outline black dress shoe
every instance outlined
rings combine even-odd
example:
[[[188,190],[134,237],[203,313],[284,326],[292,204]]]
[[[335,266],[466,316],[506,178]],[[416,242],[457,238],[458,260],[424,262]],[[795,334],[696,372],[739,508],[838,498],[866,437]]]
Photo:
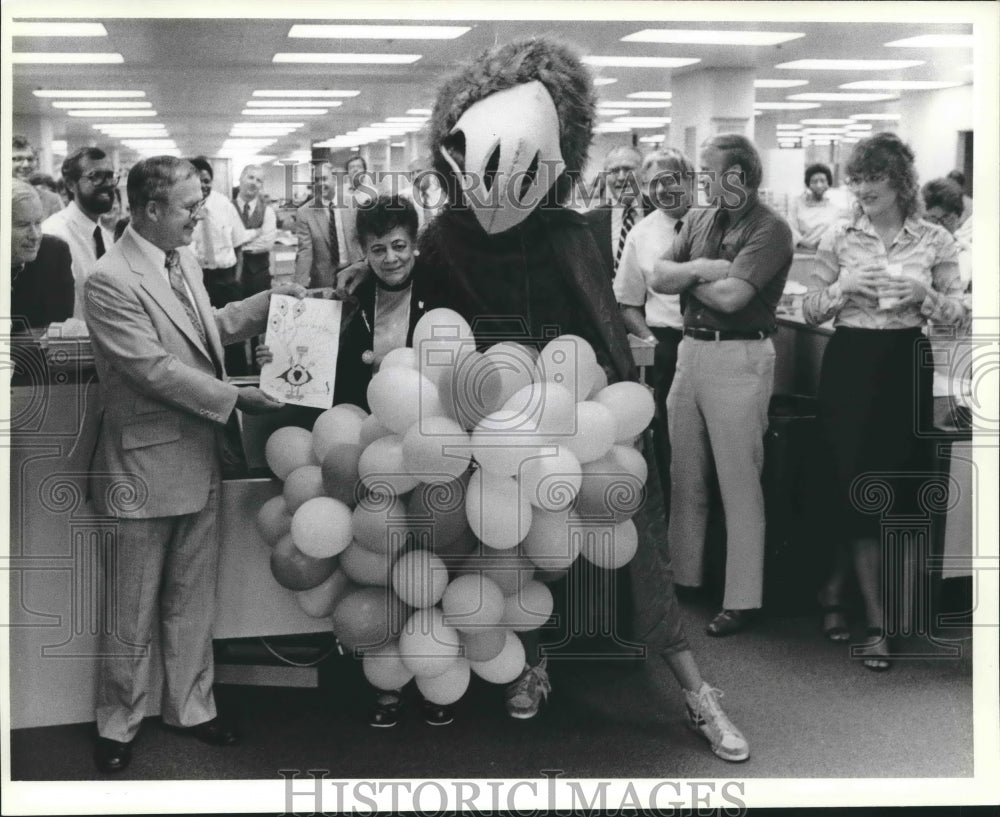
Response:
[[[211,720],[192,727],[192,733],[196,738],[204,743],[215,746],[231,746],[239,744],[243,738],[234,725],[227,723],[218,717]]]
[[[706,632],[709,636],[720,637],[736,634],[748,628],[753,620],[754,610],[732,610],[724,609],[718,613],[706,627]]]
[[[98,738],[95,753],[95,759],[98,770],[103,773],[110,774],[123,772],[129,765],[132,755],[132,742],[121,742],[105,738]]]

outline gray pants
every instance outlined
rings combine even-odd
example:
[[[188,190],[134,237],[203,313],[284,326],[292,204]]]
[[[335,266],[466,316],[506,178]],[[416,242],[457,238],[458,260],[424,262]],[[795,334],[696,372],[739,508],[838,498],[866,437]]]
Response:
[[[679,345],[677,371],[667,402],[671,448],[671,502],[668,541],[677,584],[689,586],[702,585],[705,538],[709,505],[709,481],[714,465],[724,506],[727,540],[725,595],[723,605],[726,609],[756,609],[762,602],[765,526],[764,503],[760,479],[763,466],[763,440],[768,424],[768,411],[773,385],[775,351],[771,340],[703,341],[685,337]]]
[[[105,609],[110,617],[102,634],[102,655],[99,661],[96,717],[99,736],[126,743],[135,737],[146,711],[152,664],[150,647],[155,626],[159,626],[164,671],[163,722],[173,726],[193,726],[216,717],[212,688],[214,677],[212,643],[219,550],[218,518],[219,484],[210,489],[207,505],[197,513],[170,517],[119,520],[113,570],[108,577]]]

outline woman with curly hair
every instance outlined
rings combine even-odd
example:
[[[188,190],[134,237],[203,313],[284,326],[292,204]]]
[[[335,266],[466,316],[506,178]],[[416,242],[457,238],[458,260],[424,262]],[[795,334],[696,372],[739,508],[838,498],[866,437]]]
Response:
[[[833,572],[822,591],[825,636],[834,641],[847,641],[850,635],[841,603],[852,564],[865,611],[868,639],[863,666],[875,672],[891,667],[883,587],[908,587],[903,575],[882,576],[891,563],[882,548],[879,516],[864,511],[866,489],[889,496],[892,513],[904,512],[916,502],[912,474],[927,467],[929,450],[918,434],[917,419],[931,416],[933,367],[923,329],[929,320],[938,325],[960,325],[966,316],[955,241],[945,229],[920,219],[920,193],[912,150],[893,133],[880,133],[856,144],[845,170],[856,198],[853,217],[826,232],[819,245],[813,271],[814,282],[803,304],[805,320],[814,325],[834,319],[835,332],[824,354],[819,391],[821,425],[835,466],[841,541]],[[914,566],[905,558],[901,569],[911,572]]]

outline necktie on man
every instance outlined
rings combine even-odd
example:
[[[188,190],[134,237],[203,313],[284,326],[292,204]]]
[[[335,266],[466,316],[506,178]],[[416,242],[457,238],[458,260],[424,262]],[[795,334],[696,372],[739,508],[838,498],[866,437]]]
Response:
[[[636,213],[633,205],[627,204],[623,213],[622,224],[617,245],[614,261],[614,272],[617,273],[620,260],[628,234],[635,222]]]
[[[206,333],[195,309],[188,295],[180,265],[179,255],[175,249],[166,253],[165,265],[167,270],[171,288],[187,314],[206,349],[208,348]]]
[[[98,260],[105,254],[106,250],[100,225],[96,225],[93,234],[95,246],[95,256]]]
[[[340,264],[339,242],[337,232],[336,209],[332,201],[328,208],[329,221],[328,225],[329,233],[330,255],[332,268],[334,272]],[[336,286],[336,281],[334,281],[332,286]]]

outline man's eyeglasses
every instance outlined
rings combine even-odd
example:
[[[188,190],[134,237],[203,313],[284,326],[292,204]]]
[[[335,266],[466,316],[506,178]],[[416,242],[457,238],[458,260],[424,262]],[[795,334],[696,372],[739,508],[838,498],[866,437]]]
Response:
[[[82,174],[80,178],[87,181],[92,186],[97,186],[110,184],[114,186],[118,183],[120,177],[118,173],[113,171],[91,171],[85,174]]]
[[[186,210],[191,218],[195,218],[200,212],[204,206],[207,199],[207,196],[191,206],[180,206],[182,210]]]

